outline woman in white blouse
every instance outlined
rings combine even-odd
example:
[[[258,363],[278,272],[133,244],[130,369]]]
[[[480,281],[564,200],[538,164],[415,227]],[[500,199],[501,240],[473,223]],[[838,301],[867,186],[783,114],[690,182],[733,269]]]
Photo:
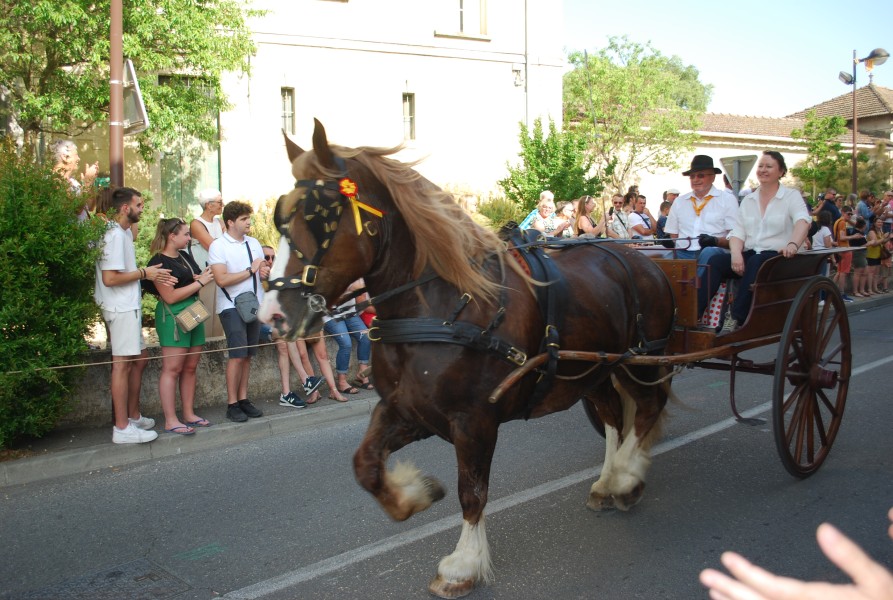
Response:
[[[751,286],[762,263],[779,254],[788,257],[795,256],[806,239],[811,219],[805,203],[799,191],[780,185],[780,179],[786,174],[787,170],[783,156],[775,151],[765,151],[757,164],[757,177],[760,183],[759,188],[744,198],[739,207],[737,222],[729,235],[730,254],[719,254],[707,261],[713,273],[718,273],[717,283],[733,273],[741,278],[738,287],[738,291],[722,329],[722,333],[732,332],[746,319],[752,300]]]

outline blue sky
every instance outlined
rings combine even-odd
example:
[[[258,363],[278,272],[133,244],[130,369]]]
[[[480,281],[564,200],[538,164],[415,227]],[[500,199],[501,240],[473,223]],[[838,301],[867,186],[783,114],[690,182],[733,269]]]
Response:
[[[565,21],[564,50],[594,50],[606,46],[608,35],[626,35],[634,42],[650,43],[663,54],[676,55],[699,70],[701,81],[714,86],[709,112],[781,117],[853,90],[838,80],[839,71],[852,72],[852,57],[854,48],[861,59],[880,46],[893,54],[893,0],[847,2],[836,0],[777,0],[773,2],[748,2],[732,1],[708,2],[652,0],[564,0]],[[893,89],[893,62],[893,58],[874,70],[874,84]],[[868,75],[860,64],[857,73],[859,88],[868,83]]]

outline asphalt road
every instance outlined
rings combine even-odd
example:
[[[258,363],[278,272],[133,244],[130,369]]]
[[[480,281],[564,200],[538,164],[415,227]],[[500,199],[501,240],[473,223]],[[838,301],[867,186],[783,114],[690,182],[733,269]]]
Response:
[[[893,503],[893,445],[889,374],[893,361],[893,306],[851,315],[855,373],[841,430],[829,459],[814,477],[798,481],[785,472],[776,454],[771,427],[734,424],[729,419],[727,374],[697,369],[685,371],[673,386],[688,407],[672,407],[664,441],[657,448],[644,500],[629,513],[593,513],[583,506],[604,454],[603,440],[593,431],[580,407],[535,421],[504,424],[493,468],[486,521],[497,580],[474,591],[469,598],[706,598],[696,578],[701,568],[717,565],[720,551],[733,548],[781,573],[803,578],[840,580],[840,574],[820,555],[813,538],[816,525],[830,520],[886,564],[893,565],[893,543],[886,536],[886,511]],[[0,590],[3,598],[65,598],[86,590],[89,598],[377,598],[427,598],[426,586],[440,558],[452,551],[459,534],[459,508],[455,493],[455,459],[450,444],[432,438],[399,451],[393,458],[409,460],[447,484],[447,498],[404,523],[393,523],[352,479],[351,456],[366,428],[364,417],[327,424],[316,429],[103,472],[5,488],[0,503]],[[771,378],[746,374],[738,380],[739,408],[767,416]],[[149,573],[128,580],[128,573]]]

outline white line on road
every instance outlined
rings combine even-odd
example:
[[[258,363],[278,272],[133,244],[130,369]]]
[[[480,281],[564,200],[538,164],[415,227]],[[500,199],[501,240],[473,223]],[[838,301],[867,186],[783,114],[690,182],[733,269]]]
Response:
[[[461,517],[457,514],[369,544],[226,594],[223,598],[231,600],[254,600],[286,589],[292,586],[339,570],[440,533],[461,526]],[[491,515],[597,477],[603,465],[599,465],[593,469],[588,469],[515,493],[487,504],[486,514]],[[662,443],[654,447],[652,455],[657,456],[727,429],[738,423],[735,418],[729,418],[706,427]],[[893,361],[892,356],[877,360],[852,370],[851,378]],[[745,417],[753,417],[770,410],[772,402],[767,402],[741,413]]]

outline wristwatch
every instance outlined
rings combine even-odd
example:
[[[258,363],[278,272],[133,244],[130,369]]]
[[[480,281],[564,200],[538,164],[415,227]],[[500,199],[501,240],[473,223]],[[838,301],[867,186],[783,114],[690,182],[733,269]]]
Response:
[[[255,274],[254,271],[253,272],[250,265],[246,270],[247,271],[253,276]]]

